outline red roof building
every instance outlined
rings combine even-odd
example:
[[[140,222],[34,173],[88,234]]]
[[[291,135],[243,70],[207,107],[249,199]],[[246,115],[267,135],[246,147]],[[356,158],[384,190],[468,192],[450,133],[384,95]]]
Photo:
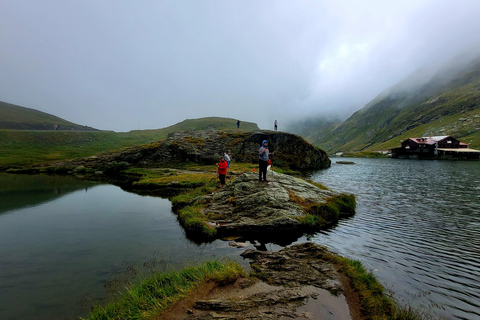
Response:
[[[401,147],[397,148],[391,149],[392,157],[397,158],[439,158],[472,159],[480,160],[480,151],[468,148],[468,144],[462,142],[450,136],[435,136],[431,137],[409,138],[401,143]]]

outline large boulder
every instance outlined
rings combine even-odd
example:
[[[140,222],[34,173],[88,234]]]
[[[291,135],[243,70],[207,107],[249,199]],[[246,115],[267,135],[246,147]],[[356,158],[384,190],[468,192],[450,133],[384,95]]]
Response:
[[[268,140],[273,164],[278,167],[286,167],[296,170],[322,169],[330,166],[331,162],[326,153],[300,137],[292,134],[268,131],[256,132],[230,132],[208,131],[185,131],[170,133],[167,139],[151,144],[126,148],[119,151],[101,154],[87,158],[79,159],[69,162],[70,165],[82,165],[86,167],[111,167],[121,163],[127,166],[146,167],[153,167],[166,166],[177,163],[190,162],[205,164],[215,164],[226,151],[230,151],[235,162],[249,162],[256,163],[258,159],[258,151],[263,140]]]
[[[355,197],[319,187],[299,178],[270,171],[267,176],[269,183],[258,182],[258,174],[252,173],[243,173],[224,187],[211,194],[201,196],[184,203],[174,201],[174,211],[178,213],[180,222],[184,225],[188,236],[194,239],[205,239],[206,230],[190,223],[190,211],[182,208],[202,205],[201,214],[205,223],[213,230],[215,238],[222,238],[234,236],[278,243],[290,243],[306,232],[313,231],[332,226],[337,223],[339,219],[351,216],[355,213]]]

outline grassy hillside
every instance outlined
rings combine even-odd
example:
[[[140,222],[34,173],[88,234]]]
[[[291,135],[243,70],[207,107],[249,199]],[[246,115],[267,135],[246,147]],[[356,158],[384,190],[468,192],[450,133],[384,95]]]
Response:
[[[100,153],[137,145],[149,143],[167,138],[169,132],[192,130],[216,130],[223,131],[236,130],[236,120],[224,118],[204,118],[198,119],[186,120],[175,125],[163,129],[132,131],[125,133],[118,133],[111,131],[75,131],[31,130],[0,130],[0,166],[19,164],[24,165],[90,156]],[[259,130],[257,125],[253,123],[242,122],[240,131],[252,131]]]
[[[321,123],[309,131],[305,138],[313,144],[331,153],[336,152],[353,152],[382,150],[400,146],[400,141],[412,137],[443,135],[450,135],[464,142],[469,143],[471,148],[480,148],[480,57],[465,67],[455,70],[447,68],[433,76],[429,81],[421,85],[405,89],[405,81],[382,93],[363,108],[339,125]]]
[[[221,131],[236,130],[237,126],[236,125],[237,120],[236,119],[216,117],[205,117],[207,118],[192,119],[188,119],[169,127],[162,129],[170,132],[175,131],[181,131],[190,130],[194,131],[199,130],[212,130]],[[256,123],[241,121],[240,125],[240,129],[244,131],[253,131],[260,130]]]
[[[59,130],[93,131],[99,131],[93,128],[76,124],[50,114],[42,112],[38,110],[23,107],[3,102],[0,101],[0,129],[25,130],[54,130],[56,125]]]

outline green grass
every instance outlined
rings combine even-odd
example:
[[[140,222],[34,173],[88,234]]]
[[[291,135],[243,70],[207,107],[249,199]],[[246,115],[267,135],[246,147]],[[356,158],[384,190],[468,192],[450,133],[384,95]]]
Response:
[[[27,129],[44,130],[54,130],[54,126],[57,125],[64,129],[72,130],[96,130],[84,125],[79,125],[68,121],[47,113],[37,110],[23,107],[3,102],[0,101],[0,129],[10,129],[23,130]]]
[[[480,121],[478,117],[479,111],[475,110],[474,111],[462,113],[457,113],[443,117],[437,120],[424,124],[422,124],[394,138],[382,143],[378,143],[368,147],[365,151],[386,150],[400,146],[401,142],[410,138],[428,136],[437,136],[450,135],[462,142],[470,144],[469,148],[480,149]],[[459,118],[467,118],[472,120],[464,122],[459,122]]]
[[[330,257],[336,264],[340,266],[340,271],[348,277],[351,287],[358,295],[360,299],[361,313],[364,319],[373,320],[382,320],[386,319],[397,320],[419,320],[432,319],[434,318],[425,313],[408,306],[404,307],[398,305],[390,298],[385,294],[383,286],[378,281],[373,274],[365,269],[361,261],[349,259],[334,255]]]
[[[119,299],[104,306],[96,306],[86,319],[89,320],[99,320],[150,319],[159,315],[169,306],[187,296],[191,291],[207,281],[212,281],[222,284],[231,283],[241,276],[245,276],[242,268],[239,264],[231,262],[221,263],[217,261],[212,262],[206,262],[198,266],[186,268],[178,272],[164,273],[157,273],[138,284],[129,286]]]
[[[207,217],[202,213],[202,209],[205,207],[205,203],[195,203],[194,199],[200,196],[211,193],[218,187],[218,180],[216,179],[207,178],[209,179],[205,185],[194,189],[184,191],[184,192],[170,199],[173,210],[177,215],[179,221],[185,229],[190,235],[196,236],[206,240],[212,239],[216,234],[216,229],[207,224]],[[203,174],[208,177],[210,175]]]
[[[141,139],[133,135],[113,132],[91,132],[75,131],[9,130],[0,130],[0,165],[22,164],[21,165],[37,164],[54,161],[90,156],[100,153],[135,145],[150,142],[151,139],[147,138]]]
[[[379,283],[371,272],[367,272],[360,261],[356,260],[347,260],[343,258],[337,258],[343,265],[344,269],[343,270],[350,280],[350,284],[360,296],[361,306],[361,313],[369,319],[391,319],[395,313],[395,306],[392,300],[387,297],[384,293],[383,286]]]
[[[226,118],[218,117],[205,117],[207,118],[193,119],[188,119],[169,127],[164,129],[171,132],[174,131],[181,131],[190,130],[194,131],[199,130],[214,130],[221,131],[238,130],[236,125],[237,119]],[[252,131],[259,130],[258,126],[254,123],[249,122],[241,121],[240,128],[241,131]]]
[[[306,216],[298,219],[303,223],[311,227],[324,227],[336,222],[341,218],[352,216],[355,212],[356,204],[355,196],[350,194],[341,194],[328,198],[326,202],[318,204],[306,202],[302,198],[290,195],[290,200],[301,206],[306,212]]]
[[[166,138],[170,132],[190,130],[219,130],[236,132],[236,120],[232,119],[211,117],[184,121],[169,127],[155,130],[140,130],[121,133],[110,131],[89,131],[35,130],[14,130],[4,129],[0,130],[0,166],[25,165],[30,165],[91,156],[101,153],[138,145],[149,144]],[[256,124],[248,122],[242,122],[240,132],[260,130]]]
[[[167,273],[156,273],[137,284],[128,286],[125,291],[114,301],[102,306],[95,306],[86,320],[152,319],[159,316],[172,304],[188,296],[190,292],[208,281],[212,281],[220,285],[228,284],[245,275],[244,271],[239,264],[232,262],[222,262],[214,261],[187,268],[180,271]],[[345,258],[328,253],[326,257],[337,265],[340,272],[346,275],[351,287],[359,298],[361,315],[364,319],[379,320],[387,319],[398,320],[420,320],[433,318],[426,314],[410,307],[400,307],[390,298],[385,293],[383,287],[371,272],[367,272],[360,261]],[[268,281],[268,276],[251,271],[251,276]]]

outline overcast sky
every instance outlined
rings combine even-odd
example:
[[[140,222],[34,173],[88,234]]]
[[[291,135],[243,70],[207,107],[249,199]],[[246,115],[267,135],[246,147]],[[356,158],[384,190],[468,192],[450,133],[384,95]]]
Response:
[[[120,132],[133,130],[163,128],[183,120],[211,116],[219,116],[255,122],[263,129],[272,129],[274,119],[279,120],[279,130],[293,119],[329,114],[349,115],[361,108],[379,93],[425,65],[446,61],[463,51],[480,44],[480,0],[380,0],[376,1],[338,0],[319,1],[297,0],[215,0],[150,0],[75,1],[71,0],[0,0],[0,101],[40,110],[79,124]]]

